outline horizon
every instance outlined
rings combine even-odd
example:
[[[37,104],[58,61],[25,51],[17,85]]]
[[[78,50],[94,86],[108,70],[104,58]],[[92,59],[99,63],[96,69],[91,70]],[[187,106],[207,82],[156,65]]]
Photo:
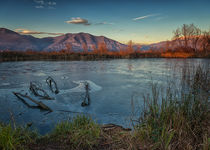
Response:
[[[163,0],[155,1],[156,0],[144,1],[146,0],[140,1],[134,0],[128,1],[118,0],[114,1],[106,0],[108,1],[100,0],[102,1],[90,0],[84,1],[80,0],[76,1],[56,0],[24,0],[18,1],[14,0],[10,0],[5,2],[1,2],[0,9],[0,16],[1,20],[0,27],[9,29],[22,34],[32,35],[39,38],[62,35],[68,33],[79,33],[83,32],[98,36],[104,36],[124,44],[131,40],[137,44],[150,44],[170,40],[173,34],[172,32],[183,24],[189,24],[193,23],[203,30],[208,30],[210,27],[210,11],[208,8],[210,2],[206,0],[198,1],[193,0],[191,1],[187,0],[183,2],[179,0],[175,2]]]

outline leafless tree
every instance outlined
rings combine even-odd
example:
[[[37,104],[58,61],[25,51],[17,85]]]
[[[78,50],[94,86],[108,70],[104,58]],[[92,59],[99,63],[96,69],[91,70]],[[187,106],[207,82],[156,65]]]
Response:
[[[194,34],[194,25],[193,24],[187,25],[188,24],[183,24],[181,34],[182,32],[182,34],[184,41],[184,47],[186,48],[191,47],[189,45],[189,41],[190,41]]]
[[[201,42],[202,50],[205,51],[210,50],[210,31],[206,32],[208,31],[204,31],[202,37]]]
[[[192,24],[193,32],[193,34],[191,38],[192,44],[195,51],[197,51],[197,48],[198,42],[201,37],[201,30],[197,27]]]
[[[178,45],[177,47],[184,47],[186,49],[190,47],[191,48],[195,48],[193,49],[197,50],[198,41],[199,41],[201,34],[201,30],[193,24],[187,25],[188,24],[183,24],[181,28],[177,28],[173,33],[174,35],[172,41],[173,39],[174,43]]]
[[[173,36],[172,40],[174,44],[175,45],[179,47],[182,47],[181,34],[180,28],[178,28],[174,31],[173,32],[174,36]]]

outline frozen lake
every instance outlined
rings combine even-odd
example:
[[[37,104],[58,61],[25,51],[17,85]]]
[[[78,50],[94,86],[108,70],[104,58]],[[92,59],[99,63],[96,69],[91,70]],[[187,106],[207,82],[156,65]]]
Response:
[[[17,62],[4,62],[0,63],[0,121],[6,122],[10,122],[12,113],[17,124],[33,123],[32,127],[39,129],[41,133],[48,132],[57,122],[68,119],[76,115],[76,113],[64,112],[59,110],[71,111],[81,113],[89,114],[100,123],[113,123],[129,127],[131,112],[131,99],[133,99],[134,105],[141,107],[143,104],[143,95],[151,92],[150,83],[153,82],[157,82],[163,87],[172,81],[178,83],[179,81],[181,68],[185,65],[195,65],[199,64],[203,65],[210,64],[210,59],[143,59],[127,60],[122,59],[120,60],[96,61],[39,61]],[[29,108],[13,95],[12,92],[20,92],[24,94],[27,93],[35,99],[41,101],[52,109],[53,109],[53,112],[46,114],[46,111],[41,111],[38,109],[33,109]],[[43,100],[33,96],[29,91],[29,85],[30,81],[36,81],[42,83],[43,89],[55,100]],[[84,83],[86,80],[90,86],[90,94],[91,102],[90,106],[85,107],[81,107],[84,96]],[[57,83],[60,92],[56,95],[51,92],[47,86],[45,79],[50,75]]]

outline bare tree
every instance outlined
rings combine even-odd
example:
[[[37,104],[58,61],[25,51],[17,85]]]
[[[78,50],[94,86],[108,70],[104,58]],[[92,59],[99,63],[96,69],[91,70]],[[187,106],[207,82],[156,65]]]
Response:
[[[197,47],[199,39],[201,34],[201,30],[193,24],[187,25],[188,24],[183,24],[181,28],[182,29],[178,28],[172,33],[174,34],[173,39],[178,46],[179,47],[184,47],[186,49],[190,47],[195,49],[193,50],[197,50]]]
[[[202,49],[204,51],[210,50],[210,30],[209,32],[205,31],[204,30],[201,41]]]
[[[183,24],[181,34],[182,32],[182,34],[184,41],[184,47],[186,48],[191,47],[189,45],[189,41],[190,41],[194,34],[194,27],[196,27],[192,24],[188,25],[187,24]]]
[[[179,45],[178,46],[178,47],[182,47],[181,34],[180,28],[178,28],[174,31],[173,32],[174,35],[172,39],[175,46]]]
[[[197,50],[197,48],[198,42],[201,36],[201,30],[199,28],[195,28],[195,33],[193,39],[191,40],[193,40],[192,44],[193,42],[193,46],[194,48],[196,52]]]

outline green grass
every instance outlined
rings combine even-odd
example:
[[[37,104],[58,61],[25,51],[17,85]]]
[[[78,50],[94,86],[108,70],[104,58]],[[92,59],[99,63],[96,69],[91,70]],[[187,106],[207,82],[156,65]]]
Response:
[[[100,129],[99,125],[94,122],[91,118],[83,115],[79,115],[74,118],[73,118],[71,122],[65,121],[67,122],[63,122],[57,125],[53,131],[52,136],[61,141],[63,141],[64,138],[68,144],[69,143],[71,148],[76,149],[92,149],[93,146],[97,145],[99,139],[100,133]]]
[[[6,125],[0,124],[0,149],[6,150],[23,149],[27,144],[28,143],[33,143],[35,138],[38,136],[36,132],[29,131],[27,128],[23,128],[19,127],[15,129],[13,128],[11,124]]]
[[[30,149],[34,147],[39,147],[39,145],[43,146],[43,147],[48,144],[53,146],[60,145],[61,148],[68,149],[93,149],[94,146],[97,146],[98,143],[101,130],[98,124],[95,123],[90,117],[82,115],[79,115],[75,117],[70,121],[65,121],[57,124],[51,133],[47,134],[49,135],[39,136],[35,132],[31,131],[26,128],[20,128],[14,129],[11,124],[5,125],[0,125],[0,149],[6,150],[25,149]]]

